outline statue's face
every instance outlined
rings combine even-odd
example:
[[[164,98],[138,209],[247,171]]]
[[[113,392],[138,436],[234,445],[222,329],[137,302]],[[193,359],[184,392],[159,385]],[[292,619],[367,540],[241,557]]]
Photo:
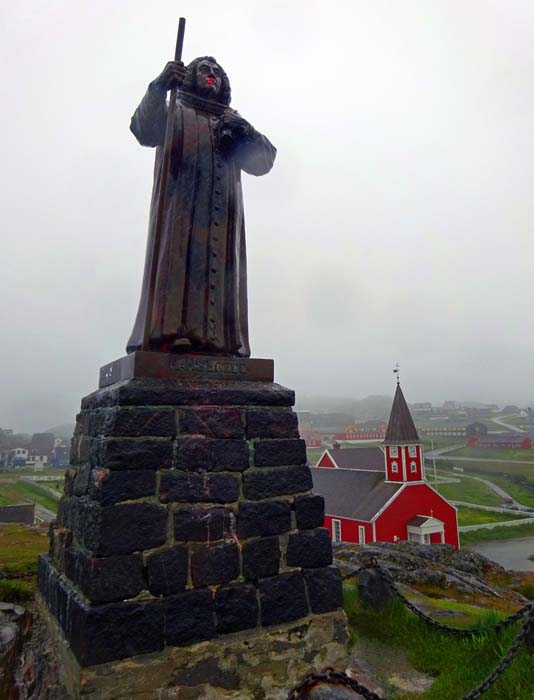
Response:
[[[222,87],[222,72],[218,65],[210,61],[201,61],[196,68],[196,89],[197,93],[204,97],[212,98],[216,98],[219,94]]]

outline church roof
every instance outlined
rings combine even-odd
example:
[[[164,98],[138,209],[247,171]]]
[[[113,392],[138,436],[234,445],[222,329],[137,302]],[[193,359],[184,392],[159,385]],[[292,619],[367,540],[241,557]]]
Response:
[[[340,448],[329,448],[328,452],[338,467],[344,469],[375,471],[379,471],[384,475],[385,466],[384,453],[380,447],[364,447],[350,448],[346,447]]]
[[[407,404],[400,386],[398,383],[394,398],[384,441],[384,445],[396,445],[420,443],[420,439]]]
[[[345,469],[329,469],[312,467],[311,470],[313,482],[313,492],[325,498],[325,514],[369,522],[383,507],[404,485],[403,483],[385,483],[383,473]]]

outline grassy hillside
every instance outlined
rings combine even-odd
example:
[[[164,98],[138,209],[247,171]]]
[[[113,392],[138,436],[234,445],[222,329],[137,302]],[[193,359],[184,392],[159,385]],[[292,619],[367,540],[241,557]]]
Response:
[[[48,550],[48,536],[45,528],[40,529],[17,524],[0,524],[0,572],[13,573],[20,573],[33,572],[37,570],[37,556]]]
[[[506,540],[525,537],[534,537],[534,523],[526,523],[508,527],[501,526],[489,529],[482,529],[460,533],[460,541],[462,546],[467,546],[484,542],[489,542],[499,540]]]
[[[8,472],[7,474],[3,474],[0,480],[0,505],[10,505],[27,502],[35,502],[53,512],[57,512],[58,503],[58,499],[48,492],[46,488],[51,488],[57,491],[59,497],[62,491],[63,485],[62,479],[55,482],[46,482],[46,486],[21,480],[22,475],[17,472]]]
[[[458,522],[459,526],[464,526],[502,522],[524,518],[529,516],[515,512],[505,513],[495,512],[472,508],[464,507],[459,507],[458,512]]]
[[[447,456],[469,457],[482,460],[487,459],[496,459],[510,461],[530,461],[534,465],[534,451],[523,449],[503,449],[501,450],[488,448],[470,447],[463,447],[447,453]]]
[[[317,462],[322,454],[325,448],[307,448],[307,455],[310,466],[315,466]]]
[[[530,479],[534,482],[534,462],[531,464],[524,464],[512,461],[504,462],[490,462],[482,460],[473,462],[467,461],[441,460],[437,457],[436,464],[438,469],[451,472],[453,467],[459,467],[466,473],[470,473],[484,477],[486,475],[491,481],[491,475],[496,475],[507,474],[523,476]]]
[[[465,478],[456,483],[446,484],[432,484],[438,490],[441,495],[450,500],[458,500],[481,505],[494,506],[500,506],[502,503],[502,499],[484,483],[473,479]],[[456,477],[456,475],[447,473],[447,476],[452,476]]]
[[[377,612],[359,603],[356,587],[347,585],[344,589],[344,604],[349,620],[353,642],[358,649],[373,648],[373,655],[366,658],[366,662],[373,665],[385,692],[381,694],[394,700],[456,700],[474,689],[497,665],[517,634],[519,622],[499,635],[492,631],[492,625],[508,615],[467,604],[444,601],[446,609],[453,614],[446,617],[446,623],[460,627],[472,624],[485,627],[484,633],[473,638],[462,639],[441,633],[414,615],[398,600],[391,601],[385,609]],[[485,700],[533,700],[532,679],[534,675],[534,655],[524,648],[498,681],[483,696]],[[427,675],[432,685],[423,693],[404,692],[395,684],[398,674],[393,673],[389,660],[399,653],[403,655],[412,668]],[[431,600],[425,599],[425,608]],[[436,606],[436,618],[440,616]]]

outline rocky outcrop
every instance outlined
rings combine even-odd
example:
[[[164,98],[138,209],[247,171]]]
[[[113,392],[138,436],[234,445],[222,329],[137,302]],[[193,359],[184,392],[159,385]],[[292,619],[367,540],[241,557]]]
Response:
[[[18,664],[19,657],[30,630],[30,615],[24,608],[14,604],[0,602],[0,697],[4,700],[18,700],[19,696],[15,681],[14,671]]]
[[[411,586],[428,585],[446,589],[453,587],[463,594],[479,594],[492,597],[511,597],[510,590],[502,591],[487,582],[487,574],[503,574],[507,571],[501,566],[470,550],[457,550],[449,545],[427,545],[404,542],[394,543],[375,543],[363,546],[346,544],[338,544],[334,546],[335,562],[344,577],[357,572],[361,566],[366,566],[375,558],[379,565],[385,566],[396,581]],[[524,600],[519,594],[514,594],[519,599]]]

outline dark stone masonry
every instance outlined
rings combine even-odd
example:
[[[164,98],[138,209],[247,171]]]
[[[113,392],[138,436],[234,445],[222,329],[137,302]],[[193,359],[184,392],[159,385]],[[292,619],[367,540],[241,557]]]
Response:
[[[55,618],[81,666],[90,666],[212,639],[237,632],[285,624],[314,614],[335,611],[341,607],[341,578],[332,566],[332,551],[328,532],[323,528],[324,500],[310,493],[312,485],[304,441],[299,439],[293,392],[272,383],[251,382],[132,379],[103,388],[83,399],[72,444],[72,459],[51,540],[50,554],[40,558],[39,588],[47,607]]]

